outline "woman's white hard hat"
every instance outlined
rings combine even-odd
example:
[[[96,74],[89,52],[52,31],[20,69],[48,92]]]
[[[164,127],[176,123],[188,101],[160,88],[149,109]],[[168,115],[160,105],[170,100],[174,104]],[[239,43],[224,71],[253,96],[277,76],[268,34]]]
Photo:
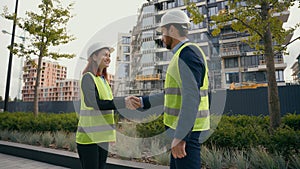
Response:
[[[89,48],[88,47],[87,54],[88,59],[95,51],[105,48],[107,48],[110,52],[111,54],[114,50],[114,48],[110,46],[103,42],[95,42],[97,43],[93,43]]]

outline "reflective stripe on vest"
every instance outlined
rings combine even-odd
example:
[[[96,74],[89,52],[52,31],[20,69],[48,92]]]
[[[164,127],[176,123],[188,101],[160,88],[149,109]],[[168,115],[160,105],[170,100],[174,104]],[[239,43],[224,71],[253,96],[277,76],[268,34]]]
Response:
[[[77,131],[76,136],[76,142],[82,144],[91,144],[103,142],[110,142],[116,140],[116,133],[114,125],[115,125],[114,119],[114,115],[112,110],[94,110],[94,108],[86,106],[84,99],[84,94],[81,88],[81,106],[79,115],[79,119]],[[112,92],[108,83],[99,77],[94,76],[92,73],[88,72],[93,78],[95,84],[100,98],[102,100],[112,100],[113,98]]]
[[[182,83],[179,71],[178,60],[179,62],[179,56],[182,49],[190,45],[194,45],[198,48],[202,55],[205,63],[206,72],[204,78],[203,85],[200,89],[200,94],[201,100],[199,105],[197,114],[193,129],[193,131],[199,131],[208,130],[210,127],[210,118],[208,98],[208,71],[205,54],[200,47],[194,44],[190,43],[186,43],[180,47],[171,60],[167,70],[165,82],[165,91],[164,114],[164,124],[172,129],[176,129],[178,121],[178,117],[182,106],[182,97],[181,93]]]

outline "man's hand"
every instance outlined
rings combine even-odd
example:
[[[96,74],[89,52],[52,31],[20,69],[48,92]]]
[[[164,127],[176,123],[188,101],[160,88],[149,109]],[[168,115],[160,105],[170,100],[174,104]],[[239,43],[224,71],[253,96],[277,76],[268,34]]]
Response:
[[[186,156],[187,155],[185,149],[186,143],[185,141],[174,138],[171,145],[171,150],[172,154],[175,159],[178,158],[182,158]]]
[[[141,103],[140,98],[139,98],[135,96],[129,96],[125,98],[126,109],[127,108],[131,110],[136,110],[136,109],[141,107]]]

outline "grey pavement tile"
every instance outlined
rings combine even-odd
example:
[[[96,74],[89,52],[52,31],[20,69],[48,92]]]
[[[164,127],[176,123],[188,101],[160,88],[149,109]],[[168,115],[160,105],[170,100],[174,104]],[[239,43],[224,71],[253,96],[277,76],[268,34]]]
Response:
[[[0,169],[66,169],[68,168],[53,165],[51,164],[41,162],[28,159],[24,158],[17,157],[0,153]]]

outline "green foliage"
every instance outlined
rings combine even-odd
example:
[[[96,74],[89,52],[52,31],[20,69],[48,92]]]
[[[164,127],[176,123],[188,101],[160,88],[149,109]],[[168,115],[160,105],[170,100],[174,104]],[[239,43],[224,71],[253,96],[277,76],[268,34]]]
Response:
[[[75,152],[77,151],[77,145],[75,141],[76,140],[76,136],[75,133],[70,133],[68,138],[67,139],[67,143],[70,151]]]
[[[41,136],[41,138],[40,142],[43,147],[47,147],[48,148],[53,141],[53,138],[51,133],[49,132],[44,132]]]
[[[285,115],[282,119],[282,123],[289,127],[294,129],[295,130],[300,130],[300,116],[296,114],[289,114]]]
[[[261,144],[268,136],[265,132],[268,130],[267,120],[268,119],[264,117],[248,116],[223,116],[220,123],[215,131],[211,136],[207,142],[207,143],[211,143],[215,144],[220,147],[224,147],[228,148],[231,147],[235,147],[240,149],[245,148],[249,148],[252,146],[257,146]]]
[[[68,35],[68,30],[66,29],[66,25],[73,16],[72,16],[70,11],[72,10],[74,3],[69,4],[65,7],[63,7],[61,1],[57,0],[43,0],[38,6],[39,12],[26,11],[26,17],[22,18],[18,18],[18,26],[25,31],[29,33],[29,37],[26,38],[31,40],[30,41],[29,45],[25,47],[23,43],[15,44],[16,46],[18,56],[23,56],[30,60],[30,55],[33,54],[37,56],[42,57],[46,56],[54,59],[63,58],[72,58],[76,55],[72,54],[61,54],[57,52],[51,52],[48,47],[60,46],[58,45],[66,44],[71,41],[75,39],[72,35]],[[2,15],[4,18],[12,20],[14,15],[8,13],[6,9]]]
[[[283,21],[278,17],[280,13],[284,12],[290,7],[294,5],[293,1],[279,1],[276,3],[270,0],[265,1],[251,0],[247,1],[241,0],[234,1],[228,1],[228,9],[223,10],[217,15],[211,16],[212,22],[217,23],[217,28],[211,33],[215,36],[219,34],[221,29],[230,24],[233,29],[238,32],[246,32],[250,34],[249,38],[246,42],[252,47],[259,51],[263,52],[265,50],[263,44],[260,43],[264,36],[265,29],[269,24],[272,34],[272,41],[276,42],[279,44],[284,44],[287,35],[291,34],[299,26],[298,24],[293,28],[285,29],[281,26],[283,26]],[[275,51],[282,51],[287,48],[279,45],[274,47]],[[272,6],[266,9],[268,10],[267,16],[262,16],[264,15],[263,8],[265,6]]]
[[[141,139],[136,139],[132,137],[128,137],[120,134],[121,133],[117,133],[117,139],[114,145],[111,146],[112,151],[116,153],[120,158],[125,159],[139,158],[142,156],[141,151],[142,153],[141,149],[143,146]]]
[[[55,144],[57,148],[64,148],[66,144],[67,138],[67,136],[65,132],[55,132],[54,134],[54,138]]]
[[[204,15],[200,13],[198,8],[194,2],[190,2],[190,0],[185,0],[185,2],[184,2],[187,6],[187,10],[190,14],[190,18],[193,22],[194,24],[198,24],[203,21],[204,21]]]
[[[204,144],[209,147],[212,145],[214,145],[219,148],[235,149],[236,148],[240,150],[249,150],[253,147],[265,147],[269,151],[273,153],[278,152],[286,156],[299,152],[300,143],[299,138],[300,134],[298,128],[299,128],[300,118],[299,120],[300,115],[287,114],[286,116],[282,117],[283,125],[274,131],[274,135],[269,132],[269,117],[259,116],[247,116],[243,115],[231,116],[222,116],[222,118],[216,129],[209,138]],[[152,116],[147,120],[151,122],[137,124],[137,127],[136,127],[139,137],[150,137],[158,135],[165,130],[163,123],[163,117],[156,118],[158,117]]]
[[[10,134],[10,133],[6,128],[4,131],[3,129],[0,133],[0,139],[5,141],[9,140]]]
[[[239,40],[248,44],[252,48],[256,49],[255,54],[262,54],[266,62],[266,67],[269,95],[268,99],[269,105],[269,113],[271,117],[270,125],[273,130],[280,126],[280,105],[276,80],[275,76],[274,55],[281,54],[286,50],[288,44],[294,42],[286,43],[287,37],[293,33],[300,25],[298,23],[292,28],[284,29],[282,16],[287,15],[286,11],[292,6],[294,5],[296,0],[285,1],[263,0],[264,1],[256,0],[235,0],[233,1],[225,1],[228,3],[224,9],[220,10],[218,14],[211,16],[207,19],[212,28],[217,27],[212,31],[212,35],[216,36],[220,34],[224,28],[231,28],[244,40]],[[201,18],[204,16],[200,14],[195,14],[194,18]],[[192,3],[186,8],[194,8]]]
[[[217,128],[208,140],[204,144],[208,146],[212,144],[220,148],[226,148],[230,149],[235,148],[242,150],[244,149],[248,150],[254,147],[265,147],[269,151],[273,153],[277,152],[285,156],[289,156],[290,154],[299,153],[300,148],[300,130],[296,130],[300,121],[300,115],[294,115],[288,114],[282,118],[283,123],[281,127],[274,131],[274,135],[269,132],[269,124],[268,126],[269,119],[268,117],[256,116],[223,116]]]
[[[252,149],[251,152],[250,159],[251,163],[251,167],[249,168],[262,169],[271,169],[278,168],[276,164],[276,163],[272,157],[272,156],[269,155],[265,149]]]
[[[298,154],[300,150],[300,130],[294,130],[291,128],[287,126],[283,126],[283,127],[278,128],[270,138],[270,143],[265,145],[264,145],[269,151],[273,153],[275,152],[279,152],[283,154],[285,156],[289,156],[289,155],[297,153]]]
[[[291,158],[290,163],[290,168],[293,169],[299,169],[300,167],[300,156],[292,155],[294,156],[291,156],[290,160]]]
[[[141,123],[137,124],[136,128],[138,133],[138,136],[141,137],[145,138],[155,136],[165,131],[165,127],[163,123],[163,116],[159,116],[154,115],[150,116],[149,116],[146,121],[149,121],[146,123]]]
[[[222,169],[222,167],[223,155],[222,150],[217,149],[216,147],[211,147],[213,148],[209,149],[206,147],[202,147],[201,150],[201,159],[202,159],[205,166],[209,168],[216,169]]]
[[[161,165],[166,165],[166,166],[170,164],[170,151],[160,154],[156,155],[153,157],[156,162]]]
[[[41,113],[40,116],[39,116],[35,118],[33,114],[31,113],[10,113],[6,112],[0,114],[0,130],[4,130],[29,131],[34,132],[41,131],[39,132],[48,131],[54,132],[56,131],[60,131],[75,132],[77,128],[78,118],[77,120],[76,113],[58,114],[51,114]]]
[[[65,7],[62,6],[62,1],[58,0],[42,0],[38,6],[39,10],[38,12],[26,11],[26,17],[22,18],[16,18],[16,14],[9,14],[7,8],[8,7],[4,8],[4,12],[2,13],[2,17],[11,20],[17,21],[18,26],[27,33],[30,34],[25,38],[29,40],[26,44],[22,43],[16,43],[12,46],[9,47],[12,53],[20,57],[25,57],[27,61],[32,62],[32,55],[39,57],[36,69],[37,71],[37,76],[35,80],[34,107],[34,113],[36,117],[38,114],[38,94],[37,94],[40,77],[42,66],[41,64],[44,57],[49,57],[53,59],[66,58],[71,58],[75,57],[75,54],[63,54],[57,49],[55,47],[66,44],[75,39],[73,35],[69,35],[69,31],[67,29],[67,24],[72,16],[70,12],[74,4],[70,4]],[[31,65],[35,66],[35,64]]]
[[[39,143],[40,139],[40,133],[35,133],[37,132],[34,133],[30,132],[26,132],[26,139],[28,144],[31,145],[37,145],[41,144]]]
[[[288,114],[281,118],[283,123],[272,135],[269,131],[269,117],[257,116],[247,116],[243,115],[233,116],[223,116],[216,129],[207,141],[203,144],[207,147],[215,150],[224,149],[248,151],[253,148],[264,147],[269,153],[281,155],[286,158],[300,153],[300,132],[299,128],[300,120],[300,115],[292,114]],[[13,140],[21,142],[29,142],[29,144],[36,145],[43,144],[48,145],[47,141],[40,141],[41,134],[50,131],[53,144],[59,143],[57,146],[62,148],[68,146],[71,151],[76,151],[76,145],[70,141],[74,142],[77,125],[77,120],[76,113],[58,114],[50,114],[42,113],[35,119],[32,113],[0,113],[0,140]],[[141,137],[145,138],[163,135],[165,128],[163,121],[163,116],[152,116],[147,119],[148,123],[127,123],[123,122],[121,125],[122,134],[128,137]],[[161,142],[159,144],[151,142],[147,143],[144,141],[141,143],[143,147],[152,151],[155,152],[164,147],[161,146],[167,144],[164,139],[158,138]],[[246,158],[239,154],[233,156],[235,156],[242,163],[238,165],[247,165],[247,163],[242,161],[241,159]],[[62,136],[58,136],[58,131],[66,131]],[[18,132],[27,132],[23,136],[16,133]],[[130,157],[140,156],[132,152]],[[124,155],[126,149],[121,150],[119,153]],[[127,142],[124,140],[119,140],[120,143]],[[140,147],[135,147],[139,150],[144,149]],[[69,143],[64,143],[63,140],[69,141]],[[227,159],[226,161],[234,160],[236,159]],[[29,133],[39,133],[34,135]],[[31,137],[27,137],[27,135],[32,135]],[[225,158],[229,156],[223,155]],[[122,144],[119,144],[121,149]],[[127,151],[129,146],[128,144]]]

